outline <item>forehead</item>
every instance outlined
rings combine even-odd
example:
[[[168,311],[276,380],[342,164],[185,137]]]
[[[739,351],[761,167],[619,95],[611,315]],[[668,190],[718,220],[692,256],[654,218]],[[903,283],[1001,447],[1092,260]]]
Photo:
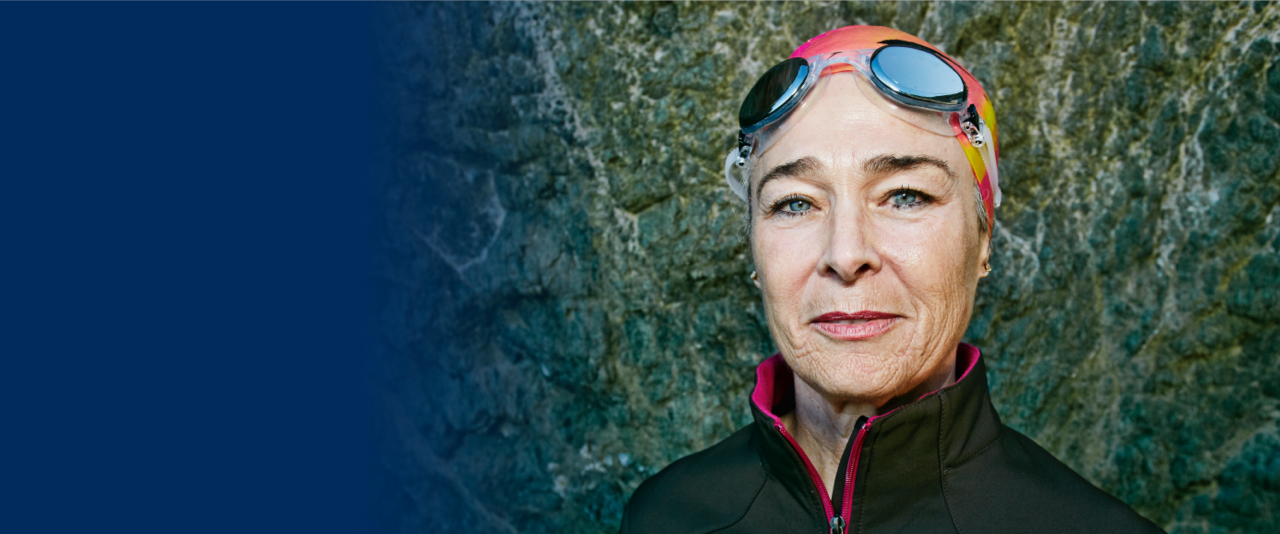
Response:
[[[785,163],[808,157],[822,162],[825,168],[837,171],[858,166],[862,162],[880,156],[926,156],[946,161],[958,177],[972,175],[962,148],[955,138],[936,134],[910,124],[887,113],[868,100],[859,90],[853,73],[832,73],[826,87],[797,124],[778,139],[753,167],[752,180],[753,185],[770,169]]]

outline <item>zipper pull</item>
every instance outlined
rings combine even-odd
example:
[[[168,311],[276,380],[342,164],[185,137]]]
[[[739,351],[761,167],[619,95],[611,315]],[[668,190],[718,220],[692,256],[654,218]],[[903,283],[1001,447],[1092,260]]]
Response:
[[[846,529],[846,525],[844,519],[837,515],[831,519],[830,524],[830,534],[845,534]]]

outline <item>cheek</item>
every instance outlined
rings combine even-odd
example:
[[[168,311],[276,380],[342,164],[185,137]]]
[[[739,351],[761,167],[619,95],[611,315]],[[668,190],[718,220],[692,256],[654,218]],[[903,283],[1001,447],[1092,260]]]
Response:
[[[809,232],[756,226],[752,232],[752,249],[756,270],[760,278],[766,310],[770,321],[780,327],[793,323],[801,312],[801,301],[794,297],[802,293],[822,255],[819,238]],[[778,336],[784,333],[774,332]]]
[[[752,228],[752,247],[753,257],[757,270],[761,276],[767,276],[772,287],[789,287],[805,281],[823,252],[814,231],[806,231],[793,228],[781,228],[757,225]]]
[[[887,261],[893,264],[898,277],[915,300],[929,309],[945,310],[956,307],[951,301],[962,298],[968,293],[970,284],[966,278],[977,256],[977,239],[967,229],[961,216],[958,223],[945,218],[926,225],[914,225],[886,234],[887,244],[884,249]]]

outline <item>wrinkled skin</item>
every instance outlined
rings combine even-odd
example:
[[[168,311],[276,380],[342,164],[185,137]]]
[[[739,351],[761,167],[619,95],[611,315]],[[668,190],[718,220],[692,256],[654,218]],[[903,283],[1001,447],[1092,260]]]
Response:
[[[834,74],[810,110],[755,163],[751,182],[752,250],[772,338],[796,376],[796,410],[783,419],[823,475],[829,491],[844,447],[858,416],[881,414],[953,382],[955,353],[970,318],[977,285],[989,256],[989,236],[980,230],[972,169],[956,139],[931,133],[896,118],[875,107],[857,90],[853,73]],[[860,328],[813,320],[830,312],[854,313],[862,311],[885,312],[894,317],[876,322],[883,331],[862,339],[841,339],[840,329]],[[807,157],[808,164],[792,165],[792,172],[759,185],[769,171]],[[933,160],[947,169],[920,160]]]

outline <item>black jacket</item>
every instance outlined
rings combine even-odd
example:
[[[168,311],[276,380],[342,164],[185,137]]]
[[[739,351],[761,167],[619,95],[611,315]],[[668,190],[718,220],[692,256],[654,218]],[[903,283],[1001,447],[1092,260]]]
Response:
[[[714,446],[673,463],[640,485],[625,509],[621,529],[622,534],[743,533],[791,533],[824,534],[845,529],[848,534],[909,533],[1157,533],[1162,531],[1122,502],[1092,485],[1028,438],[1002,424],[990,400],[984,365],[976,348],[961,343],[957,355],[958,382],[886,414],[863,421],[848,443],[831,500],[827,498],[822,480],[776,416],[793,408],[792,374],[777,354],[760,365],[751,404],[754,422]]]

